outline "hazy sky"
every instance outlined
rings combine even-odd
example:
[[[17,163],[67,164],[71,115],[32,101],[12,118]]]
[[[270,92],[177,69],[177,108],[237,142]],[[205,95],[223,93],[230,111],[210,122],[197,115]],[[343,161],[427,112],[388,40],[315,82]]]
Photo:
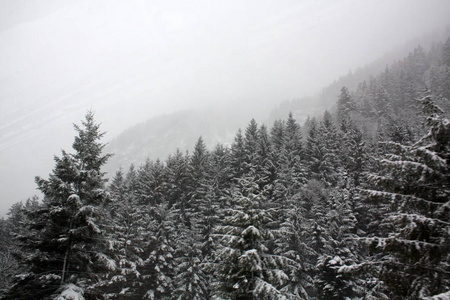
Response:
[[[409,40],[449,25],[450,0],[362,0],[230,1],[201,1],[79,0],[75,1],[53,0],[0,0],[0,216],[4,215],[11,204],[35,194],[34,175],[46,177],[53,167],[53,155],[59,155],[61,148],[70,150],[74,134],[72,123],[79,123],[88,109],[95,109],[97,119],[109,133],[107,139],[113,137],[129,126],[157,115],[181,109],[234,101],[252,101],[261,105],[272,105],[277,102],[316,93],[321,88],[350,70],[368,63]]]

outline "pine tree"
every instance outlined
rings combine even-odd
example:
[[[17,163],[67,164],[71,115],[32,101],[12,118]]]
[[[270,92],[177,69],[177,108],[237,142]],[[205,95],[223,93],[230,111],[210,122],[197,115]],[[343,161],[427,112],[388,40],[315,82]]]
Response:
[[[337,105],[337,117],[338,121],[341,121],[350,117],[351,112],[355,110],[356,106],[347,88],[346,87],[342,87],[341,92],[338,98]]]
[[[114,272],[110,272],[108,278],[108,283],[102,286],[103,293],[110,299],[135,299],[143,296],[146,291],[146,281],[143,279],[148,272],[145,265],[144,260],[148,254],[150,241],[153,233],[152,228],[152,221],[148,206],[141,204],[133,187],[137,187],[140,179],[132,166],[124,179],[121,169],[115,175],[109,188],[111,196],[111,204],[108,206],[109,210],[109,214],[106,220],[107,235],[110,245],[111,256],[116,260],[117,268]]]
[[[272,152],[272,148],[266,125],[262,125],[258,130],[257,151],[257,161],[252,162],[255,164],[256,172],[256,179],[261,186],[268,186],[272,187],[275,181],[277,176],[277,173],[275,165],[274,156]],[[270,193],[272,193],[272,188],[271,189]]]
[[[285,137],[285,125],[284,121],[280,120],[276,120],[270,130],[270,137],[272,149],[273,161],[277,169],[280,169],[281,160],[283,147],[284,147]]]
[[[201,181],[206,175],[207,168],[209,167],[209,154],[205,144],[202,138],[200,137],[197,141],[196,145],[195,146],[193,154],[192,154],[190,163],[192,171],[191,178],[192,176],[194,180]]]
[[[357,267],[354,269],[346,268],[346,266],[358,266],[365,262],[364,251],[363,246],[358,243],[357,228],[357,220],[353,208],[353,202],[359,199],[353,199],[355,196],[355,190],[344,188],[331,188],[328,193],[323,213],[317,220],[325,230],[321,233],[324,243],[323,249],[317,260],[316,270],[317,274],[316,279],[316,285],[320,299],[353,299],[361,297],[367,297],[367,299],[380,299],[382,295],[378,291],[374,291],[373,278],[368,278],[365,276],[356,276]],[[376,297],[369,298],[370,293],[376,294]]]
[[[166,179],[164,185],[164,191],[169,207],[175,206],[179,211],[185,222],[189,222],[190,202],[188,198],[189,166],[188,156],[181,153],[178,149],[175,154],[170,156],[169,157],[166,162]]]
[[[17,275],[27,271],[28,266],[23,264],[23,258],[30,254],[30,252],[20,247],[17,238],[27,234],[27,214],[39,208],[40,204],[36,195],[23,202],[19,202],[12,205],[9,210],[7,219],[0,219],[0,297],[7,295],[8,289],[14,281],[14,279]]]
[[[293,117],[292,113],[290,113],[286,122],[285,135],[282,151],[281,169],[280,176],[284,176],[286,183],[286,187],[291,187],[294,189],[300,185],[306,183],[306,167],[303,159],[304,157],[304,151],[302,141],[302,135],[300,126]],[[291,190],[288,194],[293,195],[295,192]]]
[[[430,131],[417,142],[411,145],[405,145],[393,142],[384,143],[387,153],[378,160],[381,167],[377,173],[371,174],[370,179],[375,183],[374,190],[365,190],[370,199],[390,208],[391,212],[383,216],[380,225],[388,229],[383,236],[383,230],[375,237],[366,239],[374,249],[380,251],[380,257],[376,258],[382,267],[380,276],[395,297],[406,298],[417,298],[441,293],[450,290],[450,270],[448,266],[450,241],[449,209],[450,189],[449,183],[450,139],[450,121],[441,116],[442,112],[440,108],[435,105],[429,93],[420,98],[423,110],[427,117],[426,124]]]
[[[243,172],[245,176],[251,172],[254,172],[258,164],[259,156],[258,150],[259,146],[259,130],[257,122],[253,119],[252,119],[245,130],[245,134],[243,140],[244,161],[243,162]]]
[[[113,203],[114,202],[120,202],[122,201],[124,196],[125,196],[125,183],[124,174],[122,168],[121,168],[117,171],[116,171],[115,175],[112,179],[110,184],[108,188]]]
[[[329,210],[329,189],[325,186],[323,182],[316,180],[309,180],[293,197],[292,205],[294,209],[290,212],[287,224],[287,229],[290,233],[291,237],[290,246],[293,256],[295,255],[296,261],[301,265],[301,269],[297,271],[295,280],[296,286],[295,288],[301,292],[301,296],[307,299],[313,299],[320,298],[320,290],[317,282],[319,274],[317,267],[319,258],[333,251],[332,246],[328,242],[330,233],[328,229],[326,215]]]
[[[157,202],[153,194],[156,185],[152,176],[153,162],[147,159],[145,163],[138,168],[137,175],[138,181],[137,179],[136,193],[138,200],[139,204],[144,205],[153,205]]]
[[[204,193],[204,189],[201,188],[209,181],[208,173],[210,166],[210,156],[205,144],[200,136],[195,146],[194,151],[190,159],[188,169],[188,186],[187,197],[194,214],[195,213],[198,212],[198,205],[199,199],[203,197]]]
[[[340,134],[337,129],[336,125],[331,114],[327,111],[325,111],[322,122],[320,124],[319,133],[321,142],[322,142],[325,153],[324,158],[322,162],[322,179],[326,184],[336,185],[340,181],[341,163],[340,159],[341,145],[341,138]]]
[[[341,122],[341,130],[343,133],[341,147],[342,150],[339,156],[342,163],[345,174],[350,181],[352,186],[355,187],[360,186],[361,178],[366,170],[366,163],[368,159],[366,144],[361,131],[352,119],[348,119]]]
[[[199,247],[198,238],[193,230],[186,229],[182,223],[180,233],[178,236],[178,244],[175,253],[175,261],[176,263],[174,281],[174,290],[172,294],[172,299],[187,300],[195,300],[210,299],[211,294],[208,279],[207,268],[204,267],[203,255],[201,247]]]
[[[217,296],[227,299],[288,299],[293,296],[281,290],[289,279],[285,271],[288,267],[288,259],[269,252],[267,245],[274,237],[275,232],[270,229],[269,224],[272,220],[272,211],[266,208],[267,199],[257,183],[251,178],[244,178],[239,181],[239,190],[233,191],[231,195],[234,206],[229,209],[223,225],[217,227],[217,235],[221,241],[222,247],[216,252],[215,267],[215,273],[217,280]]]
[[[210,180],[212,180],[214,186],[216,194],[220,197],[223,192],[231,185],[231,179],[233,175],[231,160],[232,162],[231,153],[231,149],[227,148],[220,144],[218,144],[214,149],[211,154],[209,167],[208,171]]]
[[[330,113],[326,111],[321,122],[318,126],[314,119],[311,121],[306,143],[305,151],[306,153],[305,158],[308,168],[309,178],[319,180],[321,180],[328,185],[335,185],[338,183],[341,164],[339,157],[340,146],[339,143],[339,134]]]
[[[231,163],[232,178],[236,179],[242,177],[245,169],[244,166],[246,160],[245,156],[244,143],[244,138],[243,138],[241,129],[239,129],[236,135],[233,143],[231,147],[231,159],[230,163]]]
[[[106,246],[102,239],[103,233],[100,224],[103,213],[102,207],[108,200],[108,196],[104,189],[105,178],[101,168],[106,162],[110,155],[102,155],[102,151],[105,145],[99,142],[104,135],[99,126],[94,120],[94,112],[88,112],[82,126],[74,125],[77,135],[73,144],[74,154],[62,151],[62,157],[55,157],[55,167],[48,180],[36,176],[36,181],[39,189],[44,195],[43,204],[37,209],[28,213],[28,232],[19,237],[21,248],[33,253],[23,258],[23,263],[28,264],[29,269],[11,289],[9,297],[24,299],[43,299],[74,284],[85,290],[85,294],[96,293],[92,288],[97,282],[102,271],[116,268],[114,261],[107,257],[103,252]]]
[[[175,253],[177,246],[177,242],[179,235],[176,218],[172,210],[168,209],[166,204],[162,204],[154,207],[151,212],[153,221],[151,223],[151,234],[149,242],[149,253],[144,262],[148,271],[143,276],[147,289],[143,297],[145,299],[168,299],[175,289],[175,280],[177,264],[175,260]]]
[[[283,220],[279,227],[283,234],[275,240],[276,246],[274,250],[275,253],[286,257],[291,260],[291,264],[295,266],[288,271],[289,281],[286,290],[295,295],[301,299],[314,299],[315,294],[314,285],[314,281],[312,275],[312,270],[315,264],[315,252],[306,241],[305,236],[309,234],[310,223],[305,222],[305,212],[308,208],[303,202],[299,196],[299,191],[295,191],[295,195],[286,195],[284,200],[286,208],[282,210],[283,214],[280,218]]]
[[[7,220],[1,218],[0,221],[0,299],[6,291],[15,275],[19,273],[19,267],[17,262],[13,254],[15,250],[13,239],[12,229],[14,226]],[[20,224],[16,224],[15,226],[20,226]]]
[[[324,158],[325,153],[325,149],[320,140],[320,135],[318,125],[315,117],[309,121],[308,132],[306,139],[305,146],[305,161],[307,165],[307,175],[309,179],[320,179],[321,169],[321,165]]]

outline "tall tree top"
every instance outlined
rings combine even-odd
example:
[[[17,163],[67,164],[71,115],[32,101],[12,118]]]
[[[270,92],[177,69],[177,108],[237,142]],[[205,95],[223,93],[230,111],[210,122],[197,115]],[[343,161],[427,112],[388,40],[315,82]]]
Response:
[[[36,176],[36,181],[39,191],[40,189],[48,199],[50,197],[57,201],[63,201],[72,194],[76,194],[85,200],[92,199],[86,202],[96,201],[99,195],[95,195],[103,186],[105,181],[100,169],[106,162],[111,155],[109,154],[103,155],[102,150],[106,146],[99,141],[105,133],[100,131],[100,125],[94,122],[94,112],[88,111],[81,126],[73,125],[78,134],[73,142],[74,155],[63,150],[61,157],[55,157],[56,164],[52,175],[51,173],[48,181]]]
[[[99,171],[102,165],[104,165],[111,155],[109,154],[102,156],[101,153],[105,145],[98,141],[107,133],[100,131],[100,124],[96,123],[94,119],[94,112],[90,110],[87,113],[81,127],[78,125],[74,124],[74,128],[78,133],[73,144],[73,149],[76,150],[75,159],[79,159],[81,163],[81,167],[86,169]]]

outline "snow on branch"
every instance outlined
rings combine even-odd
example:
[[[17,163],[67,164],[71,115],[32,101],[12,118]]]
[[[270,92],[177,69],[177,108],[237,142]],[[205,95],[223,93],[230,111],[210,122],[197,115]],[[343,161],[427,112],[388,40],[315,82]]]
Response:
[[[269,283],[259,278],[256,278],[256,286],[254,292],[257,296],[266,296],[268,300],[269,299],[288,300],[288,298],[284,295],[275,287]]]
[[[364,241],[369,244],[373,244],[373,246],[376,242],[376,247],[382,249],[386,248],[388,246],[400,246],[413,247],[417,249],[426,248],[431,248],[440,247],[441,245],[434,243],[427,242],[416,240],[410,240],[404,239],[397,237],[389,237],[385,238],[377,237],[372,237],[370,238],[363,238]]]
[[[383,191],[374,190],[366,189],[359,189],[360,191],[365,193],[369,195],[371,197],[381,197],[389,199],[394,200],[408,201],[423,202],[427,203],[431,205],[441,206],[443,204],[441,203],[435,202],[411,195],[406,195],[402,194]]]
[[[432,226],[434,226],[436,222],[444,225],[450,226],[450,223],[438,219],[426,217],[426,216],[415,214],[410,214],[402,213],[397,215],[400,217],[404,217],[408,219],[409,221],[414,222],[418,222],[424,224],[429,224]]]
[[[450,300],[450,291],[447,291],[447,292],[437,295],[429,297],[425,297],[421,299],[425,300]]]
[[[62,291],[61,294],[56,297],[55,300],[85,300],[84,296],[83,298],[84,291],[82,288],[77,286],[73,284],[68,284],[64,286]]]
[[[117,269],[117,266],[115,261],[103,253],[99,252],[97,252],[96,255],[99,260],[104,263],[109,270],[113,271]]]

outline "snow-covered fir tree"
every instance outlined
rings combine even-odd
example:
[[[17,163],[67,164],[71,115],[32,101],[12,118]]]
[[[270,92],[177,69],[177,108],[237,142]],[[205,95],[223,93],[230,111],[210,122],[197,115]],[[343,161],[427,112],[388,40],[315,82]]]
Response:
[[[216,295],[222,299],[287,299],[296,297],[283,290],[288,280],[289,259],[270,252],[267,244],[274,239],[276,234],[269,226],[272,221],[272,210],[267,208],[267,198],[253,177],[239,179],[239,187],[230,194],[232,207],[228,209],[224,224],[217,227],[216,236],[220,241],[221,247],[217,250],[214,262],[216,281]]]
[[[385,143],[386,153],[378,159],[380,168],[377,173],[371,173],[370,178],[374,184],[373,190],[365,190],[372,201],[378,201],[383,205],[387,205],[391,208],[382,218],[380,223],[385,229],[373,237],[367,238],[367,242],[376,250],[380,251],[377,261],[382,267],[380,276],[389,288],[393,297],[408,298],[418,298],[437,294],[448,291],[450,287],[449,249],[450,245],[450,222],[450,205],[449,165],[450,159],[450,121],[442,116],[442,111],[434,102],[430,94],[426,93],[420,100],[429,130],[427,134],[414,144],[403,144],[392,142]]]
[[[99,141],[104,134],[94,119],[94,113],[90,111],[86,116],[81,126],[74,125],[77,134],[73,144],[74,154],[62,151],[62,157],[55,157],[55,167],[48,180],[36,176],[37,187],[44,195],[43,203],[38,208],[28,212],[27,221],[27,231],[17,237],[25,254],[20,261],[28,266],[27,271],[18,277],[18,281],[13,285],[6,299],[45,299],[64,291],[68,287],[75,285],[77,289],[88,295],[96,294],[95,287],[99,280],[99,275],[108,270],[112,270],[116,268],[115,262],[105,254],[107,245],[103,238],[103,231],[100,225],[104,213],[103,208],[108,199],[108,195],[104,189],[105,180],[101,168],[106,162],[110,155],[102,155],[104,145]]]
[[[109,272],[108,276],[108,280],[102,287],[105,296],[109,299],[134,299],[142,297],[146,293],[148,281],[144,280],[145,276],[149,273],[149,269],[145,264],[145,259],[149,253],[151,238],[153,235],[152,221],[149,207],[141,203],[137,191],[139,178],[136,173],[133,165],[124,178],[120,169],[113,178],[109,188],[111,196],[111,203],[108,207],[110,211],[105,223],[110,246],[110,252],[116,261],[117,269],[113,272]]]

